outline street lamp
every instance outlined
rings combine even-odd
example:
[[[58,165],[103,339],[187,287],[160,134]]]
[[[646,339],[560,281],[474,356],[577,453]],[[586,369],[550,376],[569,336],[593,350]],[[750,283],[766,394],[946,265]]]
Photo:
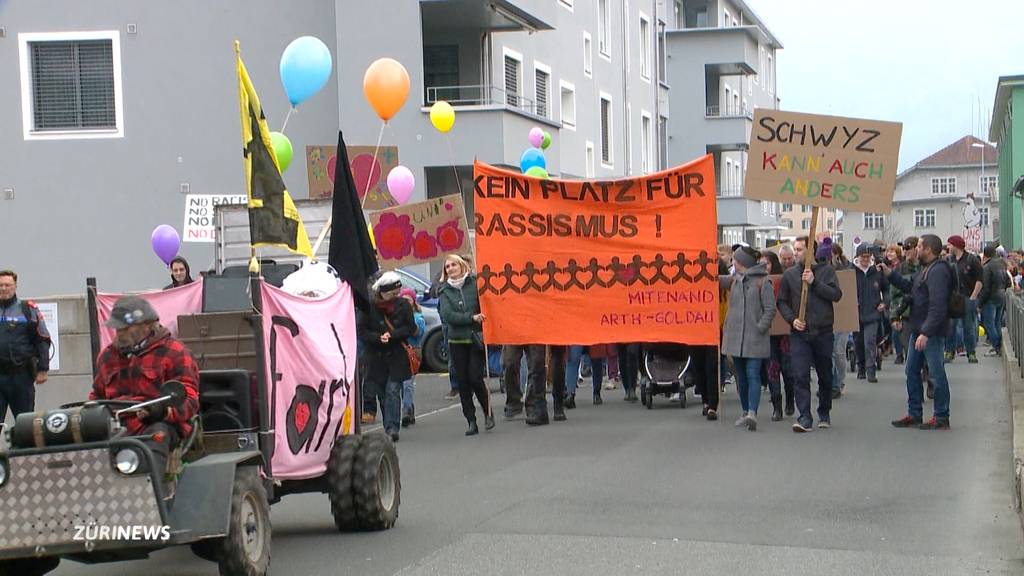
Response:
[[[985,170],[985,151],[986,145],[979,142],[975,142],[971,144],[971,148],[981,148],[981,176],[979,190],[981,192],[982,204],[984,207],[984,201],[988,193],[986,189]],[[981,243],[983,249],[986,241],[986,227],[990,225],[991,219],[991,215],[986,210],[986,222],[981,227]]]

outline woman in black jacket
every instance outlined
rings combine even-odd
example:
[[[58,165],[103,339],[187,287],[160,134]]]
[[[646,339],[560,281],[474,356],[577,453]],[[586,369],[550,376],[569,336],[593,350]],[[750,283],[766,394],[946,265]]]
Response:
[[[372,397],[376,397],[383,411],[382,419],[385,431],[394,442],[399,440],[402,383],[412,377],[411,367],[404,345],[407,339],[414,335],[416,327],[412,309],[409,303],[398,295],[402,287],[400,275],[388,270],[372,284],[373,302],[369,312],[360,312],[357,316],[357,334],[365,349],[364,353],[367,372],[364,382]],[[364,411],[374,411],[373,402],[364,402]]]
[[[474,393],[484,412],[486,430],[492,429],[495,425],[484,377],[486,362],[483,349],[482,326],[485,316],[481,312],[475,274],[471,273],[470,265],[460,256],[452,254],[445,258],[443,281],[440,292],[439,310],[443,321],[449,326],[448,347],[459,388],[459,393],[464,415],[468,422],[467,437],[479,433],[473,401]]]

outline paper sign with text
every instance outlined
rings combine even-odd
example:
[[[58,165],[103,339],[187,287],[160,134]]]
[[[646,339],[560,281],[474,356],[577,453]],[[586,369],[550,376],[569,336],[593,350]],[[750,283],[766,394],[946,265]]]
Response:
[[[370,221],[377,248],[378,258],[382,268],[393,268],[439,260],[452,253],[463,254],[470,252],[468,228],[462,196],[455,194],[425,201],[391,208],[371,213]]]
[[[219,205],[245,205],[248,201],[247,195],[211,195],[187,194],[185,202],[185,210],[182,242],[214,242],[216,238],[214,220],[215,207]]]
[[[745,197],[776,202],[818,206],[856,212],[889,213],[895,188],[902,124],[898,123],[806,114],[759,108],[755,110],[745,180]]]
[[[498,344],[591,344],[625,342],[666,342],[715,345],[719,344],[717,237],[714,167],[711,155],[681,166],[644,176],[611,180],[543,180],[476,162],[474,178],[474,191],[478,281],[486,342]]]

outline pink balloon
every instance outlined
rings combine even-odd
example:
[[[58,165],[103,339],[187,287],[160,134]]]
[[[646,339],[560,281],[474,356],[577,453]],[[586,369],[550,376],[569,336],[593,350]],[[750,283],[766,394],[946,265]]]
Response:
[[[399,165],[392,169],[389,173],[387,179],[387,183],[388,189],[391,195],[399,205],[405,204],[411,197],[415,185],[415,180],[411,171],[406,167]]]
[[[537,148],[541,148],[543,142],[544,136],[543,130],[538,127],[535,127],[530,130],[528,137],[529,142],[532,147]]]
[[[369,154],[360,154],[351,160],[351,165],[357,193],[360,199],[364,197],[369,189],[373,189],[377,184],[381,175],[381,164]]]

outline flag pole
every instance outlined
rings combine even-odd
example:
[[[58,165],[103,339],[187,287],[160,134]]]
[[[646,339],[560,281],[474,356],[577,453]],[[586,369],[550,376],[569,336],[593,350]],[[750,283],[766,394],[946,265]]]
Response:
[[[366,198],[368,197],[370,180],[382,141],[384,130],[387,124],[386,120],[382,124],[374,151],[369,172],[367,178],[364,195],[359,208],[364,209]],[[328,218],[317,239],[312,249],[313,261],[322,243],[332,226],[333,214]]]

